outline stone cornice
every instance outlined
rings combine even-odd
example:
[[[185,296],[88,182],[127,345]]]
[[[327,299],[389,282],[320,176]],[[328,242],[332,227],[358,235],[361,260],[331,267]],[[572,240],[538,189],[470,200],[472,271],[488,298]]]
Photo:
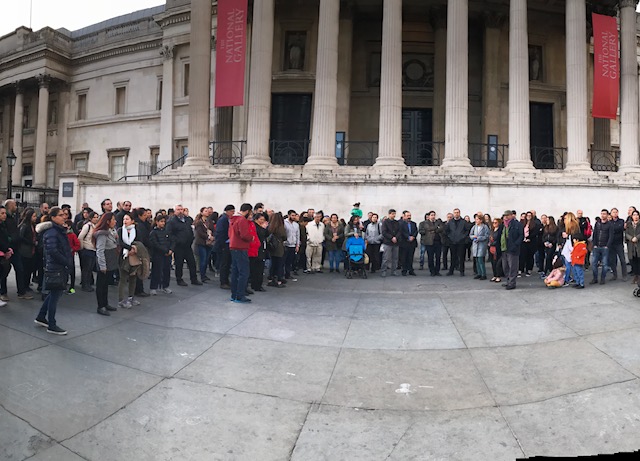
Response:
[[[75,66],[89,63],[116,56],[154,49],[161,47],[163,39],[159,38],[148,41],[142,42],[120,47],[108,49],[97,53],[92,54],[73,60],[73,65]]]
[[[66,66],[71,65],[71,59],[62,55],[56,51],[51,49],[42,47],[42,48],[35,50],[30,50],[29,53],[21,55],[0,64],[0,73],[7,71],[28,63],[44,59],[55,61]]]

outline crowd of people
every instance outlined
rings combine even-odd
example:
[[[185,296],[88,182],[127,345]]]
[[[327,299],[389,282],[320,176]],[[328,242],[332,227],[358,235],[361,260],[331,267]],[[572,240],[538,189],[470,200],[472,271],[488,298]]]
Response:
[[[301,274],[322,274],[328,259],[328,273],[345,272],[349,277],[356,271],[364,276],[378,272],[382,276],[417,276],[414,266],[418,247],[418,270],[428,270],[432,277],[458,274],[465,277],[465,261],[471,261],[475,280],[488,280],[487,264],[491,267],[491,282],[501,283],[506,290],[515,290],[518,277],[530,277],[534,268],[549,288],[573,286],[580,289],[585,287],[585,270],[592,268],[591,284],[605,284],[607,278],[627,280],[626,245],[634,284],[640,279],[640,213],[633,207],[629,208],[626,219],[621,218],[617,209],[603,209],[593,224],[581,211],[565,213],[556,219],[532,210],[522,213],[518,220],[515,210],[506,210],[499,218],[480,212],[463,217],[457,207],[442,220],[431,210],[420,223],[413,222],[411,212],[391,209],[381,218],[377,213],[369,212],[365,220],[359,203],[355,204],[347,221],[336,215],[308,209],[300,213],[290,209],[286,214],[268,209],[262,204],[227,205],[220,215],[211,207],[202,207],[193,219],[188,209],[180,205],[154,212],[144,207],[133,208],[130,201],[118,202],[115,208],[111,199],[104,199],[96,212],[85,203],[79,213],[73,217],[69,205],[51,208],[44,202],[39,209],[27,208],[18,215],[16,202],[8,199],[0,209],[0,308],[8,303],[7,279],[12,267],[15,273],[18,299],[34,299],[33,285],[42,294],[43,304],[34,322],[54,334],[67,334],[55,320],[57,304],[63,293],[74,294],[76,289],[75,254],[79,254],[81,291],[96,292],[97,314],[108,316],[114,311],[140,305],[140,298],[172,293],[170,282],[173,269],[177,285],[186,286],[184,267],[186,262],[190,284],[201,285],[217,278],[221,289],[230,290],[230,302],[251,303],[249,295],[271,288],[284,288]],[[118,303],[109,303],[109,285],[118,285]]]

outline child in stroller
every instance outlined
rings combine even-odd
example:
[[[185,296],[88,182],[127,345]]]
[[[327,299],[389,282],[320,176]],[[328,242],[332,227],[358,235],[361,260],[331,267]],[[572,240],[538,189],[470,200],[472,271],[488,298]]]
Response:
[[[366,242],[360,234],[356,233],[347,240],[345,246],[347,254],[348,264],[348,268],[345,272],[345,276],[350,280],[354,274],[359,274],[361,278],[366,279],[367,277],[365,267],[366,263],[365,260],[366,256],[365,252],[366,246]]]

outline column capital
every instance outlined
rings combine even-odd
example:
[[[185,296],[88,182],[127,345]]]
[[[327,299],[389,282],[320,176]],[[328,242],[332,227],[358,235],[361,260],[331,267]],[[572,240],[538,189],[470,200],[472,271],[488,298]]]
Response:
[[[40,88],[46,88],[48,89],[51,82],[51,76],[45,73],[44,73],[37,75],[37,80]]]
[[[12,83],[13,88],[14,87],[16,94],[23,94],[24,92],[24,86],[22,81],[16,81]]]
[[[630,7],[636,9],[639,0],[619,0],[619,8],[625,8]]]
[[[174,50],[175,46],[172,44],[169,44],[161,46],[159,53],[164,59],[165,60],[173,60],[174,54]]]
[[[490,10],[486,10],[483,14],[484,23],[486,28],[494,28],[501,29],[506,22],[508,15],[502,12]]]
[[[429,12],[429,21],[433,29],[446,29],[447,25],[447,10],[445,6],[438,6],[436,7],[432,7]]]

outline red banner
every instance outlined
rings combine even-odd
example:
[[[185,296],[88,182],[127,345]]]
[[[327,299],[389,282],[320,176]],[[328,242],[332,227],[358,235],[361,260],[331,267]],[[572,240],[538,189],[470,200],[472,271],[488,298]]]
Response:
[[[615,17],[593,14],[594,54],[593,117],[598,118],[616,119],[619,99],[619,84],[620,78],[619,55],[619,43],[617,25]]]
[[[215,107],[243,106],[244,102],[245,82],[246,34],[248,0],[218,0],[217,26],[216,63],[216,76]]]

